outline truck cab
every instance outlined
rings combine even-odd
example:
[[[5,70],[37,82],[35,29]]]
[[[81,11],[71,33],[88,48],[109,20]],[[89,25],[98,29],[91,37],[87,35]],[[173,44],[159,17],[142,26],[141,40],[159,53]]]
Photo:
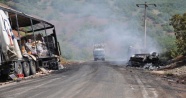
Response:
[[[100,60],[105,61],[105,53],[104,49],[96,49],[93,51],[94,61]]]
[[[105,61],[105,50],[103,46],[101,45],[96,45],[98,46],[94,46],[93,54],[94,58],[94,61],[100,60]]]

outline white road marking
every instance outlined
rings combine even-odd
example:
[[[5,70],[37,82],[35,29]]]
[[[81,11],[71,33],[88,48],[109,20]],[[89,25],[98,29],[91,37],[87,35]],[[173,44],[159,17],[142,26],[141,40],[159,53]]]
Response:
[[[136,76],[135,77],[136,79],[138,84],[139,84],[140,87],[142,91],[143,98],[150,98],[144,85],[140,79]]]
[[[140,79],[136,76],[135,77],[140,87],[141,89],[142,87],[142,92],[143,98],[150,98],[150,97],[144,85]],[[152,97],[154,98],[158,98],[158,95],[156,90],[154,89],[156,88],[151,88],[150,92],[152,92],[154,96]],[[149,85],[148,87],[150,87]]]

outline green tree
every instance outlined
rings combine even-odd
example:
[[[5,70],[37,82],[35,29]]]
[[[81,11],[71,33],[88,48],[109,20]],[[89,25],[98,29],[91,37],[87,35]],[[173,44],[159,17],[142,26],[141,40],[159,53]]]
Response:
[[[185,49],[186,51],[186,13],[182,15],[178,14],[177,14],[173,16],[172,15],[171,22],[172,27],[173,26],[175,33],[176,39],[177,51],[180,55],[181,54],[185,55],[186,53]]]

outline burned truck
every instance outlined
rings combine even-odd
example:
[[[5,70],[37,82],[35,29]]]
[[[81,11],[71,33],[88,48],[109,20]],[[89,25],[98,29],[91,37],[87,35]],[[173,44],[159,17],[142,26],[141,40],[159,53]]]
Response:
[[[35,74],[38,70],[39,67],[45,67],[51,69],[58,69],[59,65],[61,52],[60,49],[59,43],[57,40],[55,29],[54,25],[50,23],[23,13],[10,8],[8,8],[0,7],[0,76],[7,77],[13,74],[17,76],[27,76]]]
[[[158,66],[156,67],[160,66],[161,62],[159,58],[159,57],[158,53],[154,52],[151,53],[137,54],[132,55],[129,60],[127,64],[127,66],[136,67],[144,67],[145,65]]]

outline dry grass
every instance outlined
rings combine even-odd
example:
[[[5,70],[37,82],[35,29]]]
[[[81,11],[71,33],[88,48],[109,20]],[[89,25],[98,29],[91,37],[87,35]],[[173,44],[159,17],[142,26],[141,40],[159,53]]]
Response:
[[[79,64],[85,62],[83,61],[76,61],[66,60],[65,58],[61,58],[61,64],[66,67],[70,65]]]
[[[67,65],[71,63],[70,62],[64,58],[61,57],[61,62],[59,62],[63,65]]]
[[[165,71],[151,71],[151,73],[155,74],[164,75],[165,73]]]
[[[186,66],[183,66],[176,68],[164,71],[167,73],[173,73],[171,74],[179,76],[186,75]]]

